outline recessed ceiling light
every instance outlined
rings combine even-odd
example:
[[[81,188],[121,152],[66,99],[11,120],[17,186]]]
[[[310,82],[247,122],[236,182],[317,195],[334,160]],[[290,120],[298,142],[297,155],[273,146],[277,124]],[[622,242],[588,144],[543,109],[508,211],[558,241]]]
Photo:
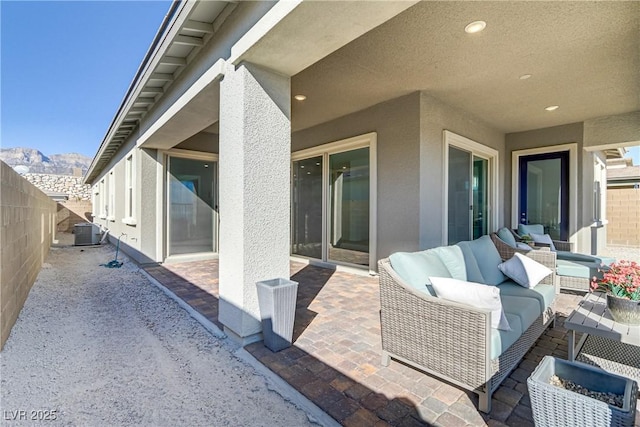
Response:
[[[553,106],[549,106],[544,109],[547,111],[553,111],[559,108],[559,106],[555,105],[551,105]]]
[[[525,80],[530,78],[533,76],[530,74],[524,74],[519,77],[520,80]]]
[[[299,94],[297,95],[295,95],[294,98],[299,101],[303,101],[306,100],[307,97],[305,95]]]
[[[465,32],[471,34],[480,32],[485,29],[486,25],[486,21],[476,21],[469,23],[465,28]]]

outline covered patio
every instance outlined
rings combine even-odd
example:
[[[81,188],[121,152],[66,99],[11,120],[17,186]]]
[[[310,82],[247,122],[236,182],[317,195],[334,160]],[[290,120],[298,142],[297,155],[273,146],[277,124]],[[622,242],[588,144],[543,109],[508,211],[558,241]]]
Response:
[[[477,395],[394,361],[386,368],[381,363],[378,278],[366,275],[355,274],[292,262],[290,266],[291,278],[299,283],[293,346],[275,354],[258,341],[245,347],[253,356],[343,425],[352,426],[393,425],[475,425],[505,425],[532,426],[533,422],[526,380],[544,355],[567,358],[567,332],[562,323],[581,298],[581,294],[561,293],[557,301],[559,317],[555,328],[549,328],[494,395],[491,414],[486,415],[477,410]],[[221,326],[217,318],[218,290],[217,259],[145,267],[146,271],[164,286],[216,325]]]

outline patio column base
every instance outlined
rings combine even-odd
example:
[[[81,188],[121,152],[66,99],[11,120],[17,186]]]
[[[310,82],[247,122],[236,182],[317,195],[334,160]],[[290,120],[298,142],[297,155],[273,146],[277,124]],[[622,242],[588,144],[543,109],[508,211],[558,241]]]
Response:
[[[223,330],[226,335],[233,341],[237,343],[243,347],[256,342],[263,340],[263,336],[262,333],[258,333],[251,335],[242,337],[226,326],[224,326]]]

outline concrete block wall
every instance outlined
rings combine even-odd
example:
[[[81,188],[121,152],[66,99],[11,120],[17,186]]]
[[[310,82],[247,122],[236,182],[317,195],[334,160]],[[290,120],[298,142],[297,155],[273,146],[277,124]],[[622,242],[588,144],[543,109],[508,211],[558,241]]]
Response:
[[[0,174],[1,178],[0,193],[0,335],[0,350],[2,349],[36,279],[49,251],[50,245],[55,236],[56,218],[57,211],[56,204],[40,190],[18,174],[9,166],[0,161]]]
[[[57,231],[62,232],[72,232],[76,224],[81,223],[93,222],[93,219],[91,215],[92,211],[92,205],[91,201],[79,201],[67,200],[69,201],[57,202]]]
[[[628,188],[619,188],[611,187],[607,189],[607,244],[625,246],[640,247],[640,189]]]

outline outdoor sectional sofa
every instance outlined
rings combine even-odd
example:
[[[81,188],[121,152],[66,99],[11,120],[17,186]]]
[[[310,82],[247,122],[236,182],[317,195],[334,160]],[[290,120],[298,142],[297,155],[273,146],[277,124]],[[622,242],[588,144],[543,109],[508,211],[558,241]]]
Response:
[[[527,256],[548,267],[552,272],[533,288],[526,288],[505,277],[497,266],[503,261],[488,235],[478,239],[451,246],[410,253],[397,253],[379,261],[381,316],[382,364],[387,366],[392,358],[470,390],[479,395],[479,410],[488,413],[491,409],[491,396],[548,326],[555,320],[555,300],[558,290],[555,285],[555,254],[549,251],[531,251]],[[491,310],[436,297],[428,277],[449,277],[460,276],[460,264],[468,281],[497,286],[500,300],[511,330],[507,331],[491,327]],[[450,254],[461,253],[462,257],[457,264]]]

